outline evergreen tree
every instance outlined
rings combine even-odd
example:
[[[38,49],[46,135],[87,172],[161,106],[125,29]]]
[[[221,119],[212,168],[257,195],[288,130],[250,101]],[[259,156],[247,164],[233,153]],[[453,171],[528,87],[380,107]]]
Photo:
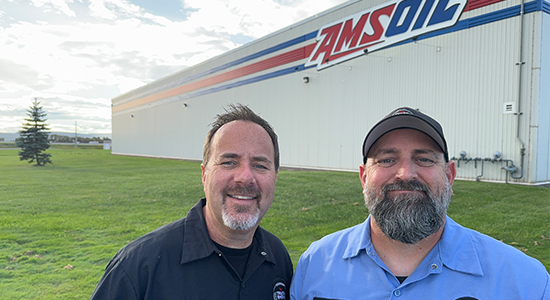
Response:
[[[29,160],[29,163],[36,162],[36,166],[42,166],[48,163],[52,163],[50,159],[51,154],[42,152],[46,150],[50,147],[48,139],[49,131],[50,129],[45,126],[49,125],[44,123],[47,119],[44,118],[46,114],[35,97],[33,104],[27,112],[28,118],[25,119],[26,123],[23,123],[22,130],[19,131],[20,136],[16,141],[16,146],[22,149],[19,153],[20,160]]]

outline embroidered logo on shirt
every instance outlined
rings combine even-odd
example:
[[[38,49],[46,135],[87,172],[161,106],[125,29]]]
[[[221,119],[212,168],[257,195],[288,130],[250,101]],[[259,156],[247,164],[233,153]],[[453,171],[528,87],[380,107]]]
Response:
[[[286,287],[284,283],[283,282],[280,282],[276,283],[273,289],[273,300],[286,300]]]

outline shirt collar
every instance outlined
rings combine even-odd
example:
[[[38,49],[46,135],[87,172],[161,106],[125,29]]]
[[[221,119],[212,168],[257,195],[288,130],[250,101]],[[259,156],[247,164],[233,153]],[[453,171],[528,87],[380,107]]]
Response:
[[[440,246],[440,254],[443,264],[450,269],[460,272],[481,276],[483,275],[483,271],[479,257],[474,243],[468,229],[463,227],[447,216],[443,234],[439,242]]]
[[[203,208],[206,204],[206,199],[203,198],[191,208],[184,220],[183,225],[183,245],[181,263],[182,264],[205,258],[217,251],[217,250],[208,233],[203,212]],[[267,261],[274,263],[274,259],[270,253],[272,253],[268,243],[265,240],[262,227],[258,227],[253,237],[258,241],[259,251],[263,253],[267,253],[266,255],[262,254]]]
[[[372,244],[370,232],[371,227],[370,224],[370,219],[371,217],[370,214],[366,221],[356,226],[356,230],[350,231],[348,243],[344,251],[343,255],[343,259],[346,259],[354,257],[360,254],[361,251],[364,250],[368,252],[374,251],[374,248]]]
[[[447,216],[444,230],[441,238],[434,250],[440,249],[438,255],[445,266],[455,271],[482,276],[483,272],[481,265],[480,260],[468,229],[463,227]],[[371,215],[361,224],[357,225],[357,230],[351,230],[347,245],[343,255],[343,259],[352,258],[359,255],[363,251],[367,253],[375,252],[370,233],[371,229],[370,223]]]
[[[214,252],[215,247],[209,236],[206,225],[203,213],[203,208],[206,203],[206,199],[202,199],[192,207],[185,218],[183,224],[183,247],[181,263],[182,264],[207,257]]]

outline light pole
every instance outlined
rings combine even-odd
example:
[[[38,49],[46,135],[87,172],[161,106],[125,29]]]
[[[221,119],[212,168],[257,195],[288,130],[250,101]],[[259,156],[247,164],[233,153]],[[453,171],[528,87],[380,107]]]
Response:
[[[77,122],[75,119],[75,148],[77,148]]]

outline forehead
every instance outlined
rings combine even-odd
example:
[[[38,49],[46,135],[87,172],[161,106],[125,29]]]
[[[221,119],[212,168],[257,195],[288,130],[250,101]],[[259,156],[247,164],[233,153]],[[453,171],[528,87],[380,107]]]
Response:
[[[419,150],[431,150],[437,153],[443,153],[437,144],[427,135],[418,130],[410,129],[399,129],[388,132],[374,143],[369,152],[367,157],[371,157],[383,150],[385,151],[390,149],[394,151],[403,152],[411,152]]]
[[[214,135],[212,139],[211,147],[213,151],[221,151],[252,152],[268,154],[274,156],[274,149],[273,144],[269,135],[265,129],[256,123],[248,121],[237,120],[228,123],[222,126]]]

